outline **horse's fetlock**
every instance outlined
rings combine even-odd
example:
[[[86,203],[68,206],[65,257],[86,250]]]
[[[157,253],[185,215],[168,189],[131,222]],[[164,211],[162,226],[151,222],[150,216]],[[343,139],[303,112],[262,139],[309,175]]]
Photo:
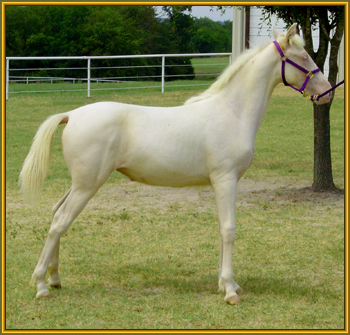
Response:
[[[221,276],[219,280],[219,286],[223,287],[226,291],[229,286],[233,286],[233,281],[234,283],[232,276]]]
[[[45,281],[46,273],[47,272],[45,272],[40,269],[35,269],[32,275],[31,281],[34,283],[37,283],[41,281]]]
[[[49,264],[48,269],[50,272],[53,271],[57,270],[56,271],[56,273],[59,265],[59,264],[58,260],[53,260],[51,259]]]
[[[36,286],[37,278],[36,276],[35,273],[33,273],[30,280],[30,285],[34,286],[35,284]]]

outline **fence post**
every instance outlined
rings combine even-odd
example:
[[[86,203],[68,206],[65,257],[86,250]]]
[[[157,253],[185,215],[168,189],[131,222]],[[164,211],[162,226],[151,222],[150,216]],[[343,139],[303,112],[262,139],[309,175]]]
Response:
[[[8,58],[7,60],[6,58],[6,100],[10,99],[9,98],[9,63],[10,63]]]
[[[161,92],[164,93],[164,89],[165,75],[165,56],[162,56],[162,68],[161,83]]]
[[[91,60],[92,59],[88,58],[87,69],[87,96],[89,99],[90,95],[90,87],[91,71]]]

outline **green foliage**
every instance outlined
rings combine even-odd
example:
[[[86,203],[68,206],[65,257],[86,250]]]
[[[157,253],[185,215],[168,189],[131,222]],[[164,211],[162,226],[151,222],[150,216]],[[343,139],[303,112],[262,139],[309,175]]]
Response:
[[[168,19],[158,20],[154,6],[6,6],[6,56],[84,56],[123,55],[207,52],[227,52],[231,50],[231,23],[228,21],[223,24],[207,19],[195,19],[187,11],[191,11],[191,6],[163,6],[164,11],[168,14]],[[94,60],[91,76],[95,78],[108,77],[129,77],[133,80],[145,80],[144,77],[152,77],[151,80],[160,80],[161,59],[151,59]],[[42,61],[11,61],[11,68],[23,69],[28,68],[39,70],[33,71],[16,71],[17,76],[29,75],[40,77],[46,76],[86,78],[86,62],[82,60],[68,60],[54,61],[44,60]],[[189,79],[194,79],[194,71],[189,58],[167,58],[165,73],[167,81]],[[47,70],[47,68],[65,68],[62,70]]]
[[[223,24],[219,22],[215,22],[207,18],[200,18],[194,20],[194,29],[195,33],[193,37],[195,52],[203,53],[216,52],[230,52],[232,49],[232,22],[226,20]]]
[[[264,19],[269,18],[271,14],[277,15],[279,18],[283,19],[286,23],[287,27],[291,25],[296,22],[304,26],[308,24],[312,26],[316,29],[319,21],[321,12],[330,12],[328,17],[330,21],[327,25],[332,29],[335,28],[341,19],[342,15],[344,15],[344,6],[330,6],[308,6],[306,9],[305,6],[257,6],[263,9],[264,15]]]
[[[173,40],[169,25],[158,20],[153,6],[9,6],[6,11],[6,56],[61,56],[124,55],[170,53],[175,53],[183,51],[176,44],[182,41]],[[136,77],[160,75],[161,60],[143,59],[125,59],[121,60],[94,60],[94,68],[92,72],[92,77],[129,76]],[[46,61],[11,61],[11,68],[38,68],[51,67],[74,68],[67,73],[67,70],[38,70],[34,75],[39,76],[49,75],[82,78],[86,76],[83,70],[86,65],[84,61],[78,60],[63,60],[58,62]],[[180,65],[167,69],[166,74],[175,75],[193,75],[193,69],[189,60],[176,58],[169,65]],[[24,75],[26,71],[18,71],[16,75]],[[122,67],[138,66],[138,68],[122,68]],[[105,69],[113,65],[114,69]],[[179,77],[173,77],[168,80],[175,79]],[[184,71],[183,65],[187,65]]]
[[[189,53],[193,52],[192,36],[193,32],[193,17],[184,13],[187,11],[191,11],[192,6],[163,6],[163,9],[167,14],[169,18],[172,35],[172,40],[177,47],[177,53]]]

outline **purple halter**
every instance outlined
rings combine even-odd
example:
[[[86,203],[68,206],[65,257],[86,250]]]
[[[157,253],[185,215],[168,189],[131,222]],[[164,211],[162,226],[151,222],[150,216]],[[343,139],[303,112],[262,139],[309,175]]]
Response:
[[[282,49],[277,41],[273,41],[274,44],[279,52],[282,59],[282,66],[281,73],[283,82],[285,86],[289,86],[295,90],[301,93],[305,97],[310,97],[311,102],[312,101],[319,100],[319,99],[333,90],[337,87],[344,83],[344,80],[343,80],[334,86],[330,89],[319,95],[314,95],[310,96],[307,92],[304,91],[309,81],[313,76],[316,73],[320,71],[320,69],[318,68],[314,70],[310,71],[300,66],[286,57],[285,56]],[[285,64],[288,63],[292,65],[298,69],[306,74],[306,78],[301,88],[298,88],[288,84],[285,78]]]

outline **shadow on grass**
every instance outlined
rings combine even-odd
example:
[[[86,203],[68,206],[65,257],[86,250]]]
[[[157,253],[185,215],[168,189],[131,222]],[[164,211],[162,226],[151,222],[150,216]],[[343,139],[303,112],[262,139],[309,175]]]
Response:
[[[178,262],[170,263],[160,265],[159,263],[152,267],[146,265],[134,264],[116,268],[115,276],[110,279],[118,285],[118,281],[127,284],[123,286],[126,290],[131,289],[152,290],[158,288],[174,290],[179,293],[198,293],[207,292],[216,293],[218,290],[218,282],[217,271],[213,271],[205,273],[196,273],[196,267],[189,268],[187,265],[182,266]]]
[[[297,300],[301,298],[304,298],[311,302],[316,302],[322,295],[322,298],[329,298],[330,301],[335,298],[335,291],[330,287],[326,287],[326,283],[321,283],[317,285],[308,285],[304,284],[296,278],[292,281],[282,277],[253,276],[255,275],[242,278],[240,283],[247,294],[252,294],[256,296],[271,295],[284,296],[288,298]]]
[[[186,263],[181,266],[176,262],[162,263],[158,262],[153,266],[136,263],[130,265],[116,266],[114,270],[107,273],[100,272],[96,269],[91,278],[85,277],[84,283],[80,282],[79,285],[84,287],[84,292],[88,291],[92,294],[115,294],[129,296],[147,296],[156,295],[166,291],[173,294],[201,294],[205,293],[214,295],[218,293],[218,279],[216,270],[210,269],[204,273],[196,272],[196,266],[188,267]],[[330,287],[326,287],[325,283],[320,283],[316,285],[307,285],[297,278],[291,280],[287,278],[267,276],[252,275],[252,276],[241,277],[237,280],[244,290],[246,294],[245,300],[249,300],[249,297],[259,297],[271,295],[287,298],[292,300],[305,299],[311,303],[316,302],[320,297],[325,298],[329,298],[330,301],[335,299],[335,291]],[[78,295],[79,288],[75,291]]]

